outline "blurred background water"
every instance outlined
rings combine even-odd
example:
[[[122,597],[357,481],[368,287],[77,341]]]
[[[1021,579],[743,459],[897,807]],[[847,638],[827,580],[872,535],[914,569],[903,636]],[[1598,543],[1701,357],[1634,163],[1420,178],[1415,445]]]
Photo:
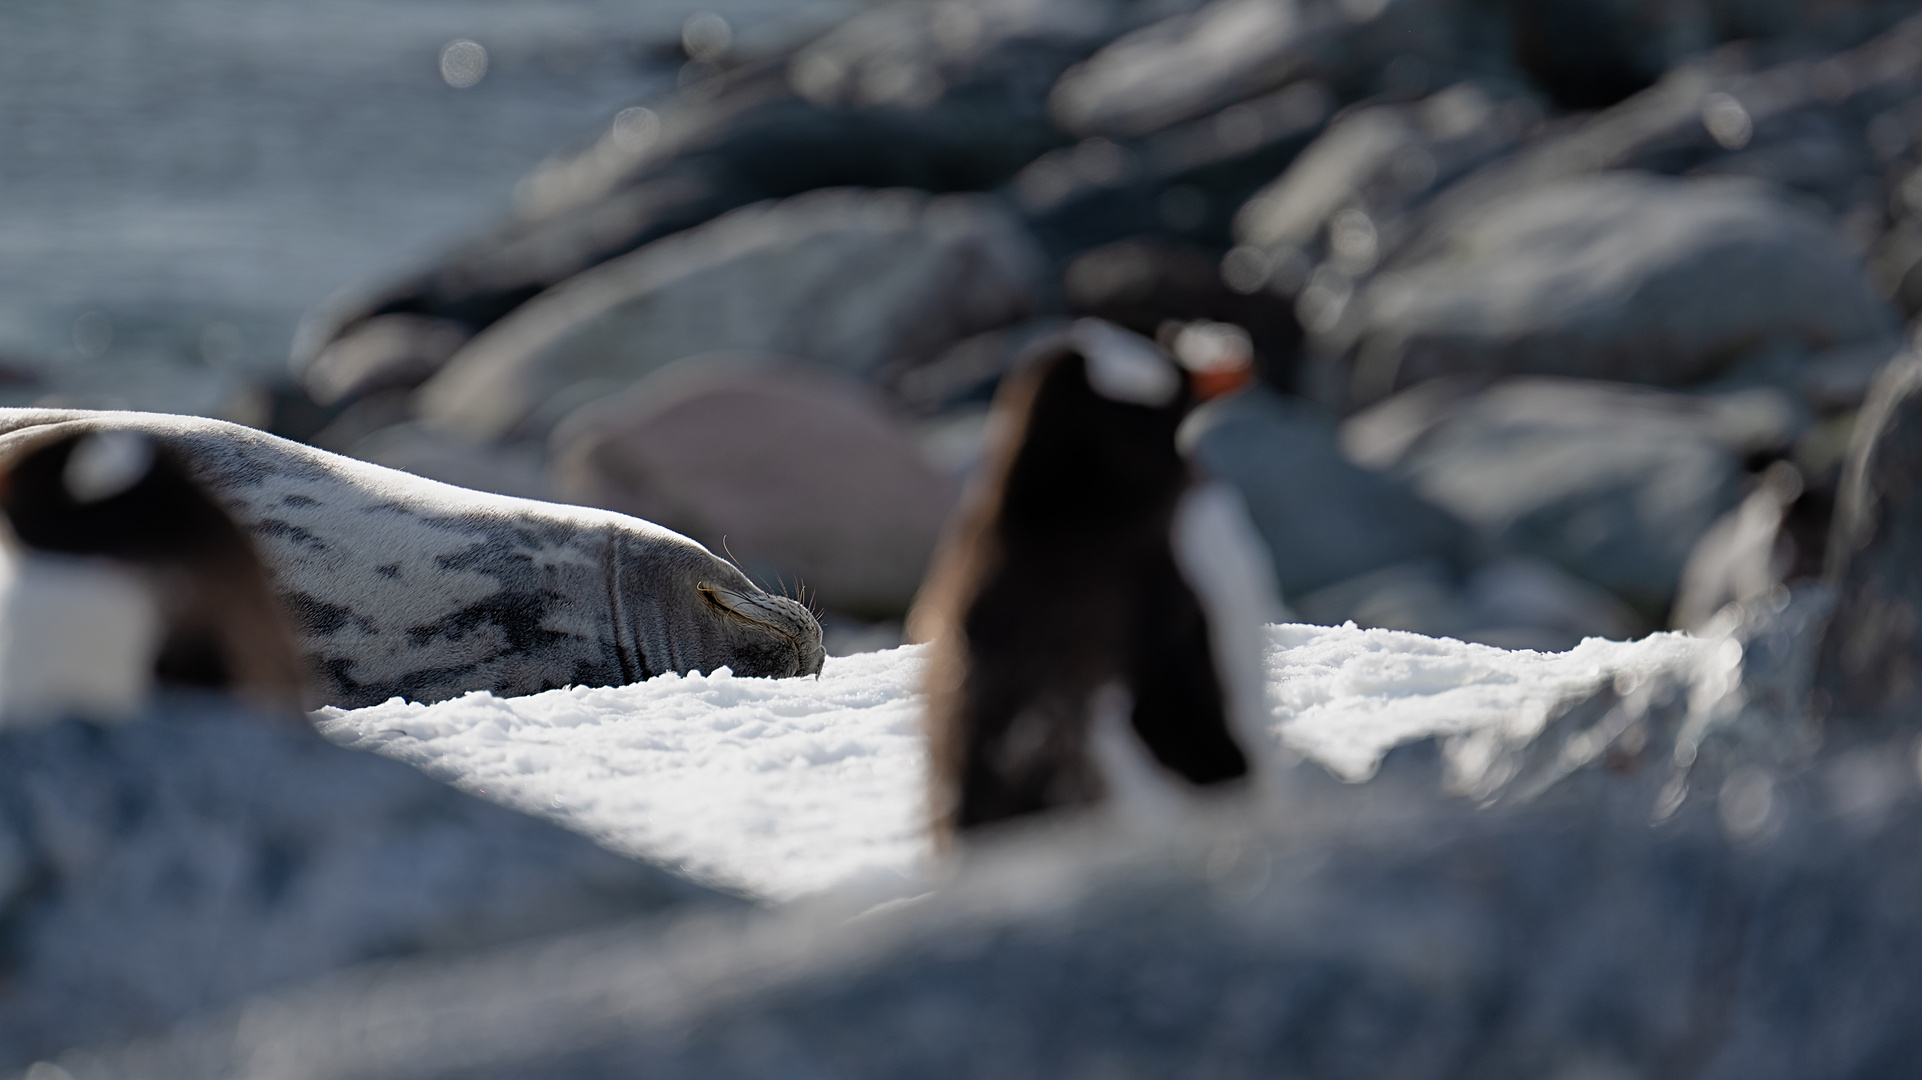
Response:
[[[690,13],[711,9],[728,19],[744,49],[803,33],[853,9],[849,0],[732,0],[703,4],[622,0],[329,0],[23,0],[0,6],[0,404],[57,403],[200,413],[259,422],[259,385],[282,371],[300,314],[352,279],[431,255],[510,206],[514,184],[544,157],[594,136],[619,109],[671,89],[683,61],[679,34]],[[459,38],[485,49],[484,77],[459,89],[441,73],[441,51]]]

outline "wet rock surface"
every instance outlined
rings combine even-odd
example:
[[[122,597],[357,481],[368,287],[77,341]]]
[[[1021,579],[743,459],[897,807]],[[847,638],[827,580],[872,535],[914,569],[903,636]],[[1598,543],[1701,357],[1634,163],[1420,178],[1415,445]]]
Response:
[[[1235,484],[1274,560],[1277,584],[1288,599],[1385,566],[1425,557],[1457,563],[1467,554],[1468,530],[1447,513],[1427,503],[1395,480],[1360,468],[1341,454],[1333,422],[1321,410],[1299,400],[1256,388],[1202,408],[1186,421],[1181,437],[1191,457],[1211,475]]]
[[[104,727],[75,720],[0,733],[0,907],[5,917],[4,992],[0,992],[0,1060],[13,1069],[76,1045],[102,1045],[157,1033],[181,1018],[358,962],[454,952],[587,927],[686,905],[738,902],[662,869],[616,855],[570,832],[465,794],[397,762],[335,746],[315,735],[204,695],[158,701],[142,720]]]
[[[1009,215],[989,199],[970,196],[929,197],[906,191],[827,190],[740,211],[580,276],[523,308],[464,347],[421,392],[419,411],[428,424],[476,438],[544,433],[568,408],[622,387],[680,358],[719,350],[776,351],[856,374],[868,374],[890,361],[928,357],[963,337],[1046,311],[1055,300],[1040,255]]]
[[[1922,551],[1916,500],[1922,486],[1917,455],[1922,446],[1922,363],[1911,355],[1892,364],[1881,376],[1857,426],[1831,536],[1827,577],[1838,591],[1834,618],[1821,644],[1818,686],[1834,723],[1845,727],[1861,724],[1909,727],[1922,699],[1922,641],[1918,636],[1917,552]]]
[[[1028,344],[1066,317],[1103,317],[1169,346],[1203,320],[1245,334],[1258,382],[1312,402],[1339,424],[1378,404],[1404,414],[1394,454],[1342,442],[1359,471],[1315,455],[1318,495],[1274,502],[1295,475],[1252,447],[1209,462],[1258,502],[1290,507],[1266,528],[1294,597],[1329,589],[1314,618],[1373,609],[1401,625],[1547,645],[1575,632],[1563,623],[1495,626],[1470,579],[1492,560],[1530,558],[1574,579],[1545,590],[1586,611],[1583,627],[1621,626],[1581,583],[1607,588],[1639,612],[1629,625],[1700,624],[1741,591],[1697,573],[1687,610],[1670,611],[1691,553],[1709,562],[1728,529],[1704,540],[1777,462],[1791,462],[1805,490],[1774,528],[1796,548],[1776,577],[1795,583],[1817,574],[1848,433],[1874,374],[1901,347],[1922,210],[1922,20],[1901,5],[1478,4],[1446,0],[1222,0],[1141,6],[1082,0],[898,3],[862,12],[812,39],[752,52],[692,53],[676,93],[621,112],[588,148],[554,157],[521,185],[515,216],[414,277],[373,283],[316,312],[295,352],[330,446],[455,481],[537,494],[557,464],[554,426],[666,366],[722,350],[783,354],[840,369],[912,420],[922,462],[960,484],[979,453],[981,409]],[[1514,422],[1407,409],[1520,375],[1651,386],[1709,398],[1768,388],[1785,396],[1793,430],[1757,441],[1656,433],[1632,393],[1597,394],[1526,438]],[[1427,510],[1374,516],[1327,567],[1293,544],[1381,491],[1373,469],[1470,525],[1471,541],[1438,542]],[[748,498],[754,485],[710,476],[721,502]],[[850,541],[849,558],[887,564],[891,548]]]
[[[1361,311],[1352,392],[1361,403],[1437,375],[1527,373],[1610,379],[1654,385],[1687,385],[1708,381],[1757,343],[1780,343],[1812,352],[1895,336],[1896,321],[1868,287],[1855,256],[1829,225],[1753,185],[1732,181],[1677,181],[1607,174],[1533,189],[1451,223],[1425,260],[1399,264],[1371,285]]]
[[[1062,139],[1046,116],[1046,91],[1059,72],[1119,30],[1117,15],[1104,4],[1079,0],[1008,0],[991,4],[905,3],[857,15],[820,38],[782,54],[696,70],[697,84],[670,102],[628,113],[585,150],[558,156],[526,178],[516,215],[414,274],[353,289],[311,317],[294,349],[297,369],[364,321],[394,312],[432,315],[482,330],[537,294],[603,262],[750,203],[834,186],[907,187],[936,191],[989,189]]]
[[[1370,89],[1382,68],[1399,57],[1453,74],[1461,68],[1460,41],[1446,5],[1399,0],[1367,5],[1281,0],[1216,0],[1193,11],[1161,20],[1112,42],[1084,63],[1062,74],[1050,98],[1055,118],[1064,129],[1083,135],[1131,136],[1156,131],[1306,78],[1322,79],[1353,91]]]
[[[1800,424],[1794,405],[1775,391],[1758,390],[1717,397],[1692,397],[1603,382],[1554,379],[1514,379],[1475,392],[1463,384],[1432,384],[1351,419],[1342,433],[1353,454],[1404,479],[1414,491],[1472,525],[1495,548],[1539,557],[1625,597],[1663,609],[1697,540],[1743,496],[1744,457],[1786,448]]]
[[[907,430],[868,387],[826,369],[782,358],[697,357],[656,374],[625,395],[578,412],[557,430],[554,457],[555,490],[567,501],[613,509],[665,525],[731,556],[755,578],[807,589],[807,600],[842,611],[884,619],[906,613],[958,491],[925,460]]]

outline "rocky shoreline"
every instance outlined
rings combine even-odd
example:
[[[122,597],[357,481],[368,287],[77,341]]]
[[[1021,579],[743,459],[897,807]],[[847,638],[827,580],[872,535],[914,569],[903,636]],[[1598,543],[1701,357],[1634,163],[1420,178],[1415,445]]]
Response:
[[[1427,731],[1344,772],[1303,749],[1265,787],[1152,822],[1070,817],[988,838],[923,884],[760,909],[654,856],[628,860],[503,806],[476,776],[525,777],[559,725],[660,757],[712,787],[716,733],[754,744],[748,776],[919,748],[912,650],[848,662],[861,677],[790,699],[722,673],[631,687],[328,715],[340,746],[206,698],[160,697],[135,725],[60,722],[1,731],[0,976],[0,1066],[39,1080],[103,1077],[939,1076],[1906,1077],[1917,1057],[1916,890],[1922,432],[1922,23],[1911,3],[1639,0],[909,0],[866,9],[813,41],[745,53],[690,20],[679,90],[621,111],[598,141],[529,175],[516,212],[430,263],[356,286],[309,315],[293,353],[300,387],[265,424],[316,446],[469,487],[617,509],[677,529],[876,643],[891,640],[980,448],[988,398],[1030,343],[1088,316],[1154,337],[1215,393],[1180,428],[1195,466],[1240,491],[1295,618],[1333,628],[1269,626],[1267,703],[1283,750],[1306,685],[1378,737],[1422,697]],[[1445,694],[1494,684],[1516,692],[1469,723]],[[447,787],[364,749],[412,762],[484,761]],[[859,735],[815,722],[828,709],[872,711]]]
[[[806,588],[832,616],[900,618],[939,515],[965,480],[986,397],[1026,342],[1067,318],[1096,314],[1171,343],[1190,324],[1238,327],[1262,386],[1201,410],[1187,435],[1198,461],[1237,484],[1272,548],[1288,601],[1305,617],[1545,648],[1699,622],[1725,602],[1819,576],[1849,433],[1876,371],[1902,350],[1922,192],[1921,24],[1896,4],[1771,9],[1441,2],[1155,5],[1009,0],[985,4],[892,4],[861,13],[819,39],[775,53],[690,59],[690,82],[670,98],[627,110],[597,143],[528,177],[519,213],[416,272],[369,282],[309,315],[294,353],[302,384],[332,422],[304,434],[322,446],[459,483],[636,511],[731,552],[758,577]],[[1753,566],[1710,583],[1686,575],[1730,542],[1768,474],[1784,492],[1774,541],[1743,540]],[[832,507],[804,528],[743,514],[779,477],[786,504]],[[794,429],[727,422],[744,394],[759,396]],[[870,581],[820,561],[831,548],[877,567]],[[771,363],[815,381],[782,391],[756,373]],[[913,459],[927,464],[890,477],[853,464]],[[674,483],[693,461],[722,461],[693,485]]]

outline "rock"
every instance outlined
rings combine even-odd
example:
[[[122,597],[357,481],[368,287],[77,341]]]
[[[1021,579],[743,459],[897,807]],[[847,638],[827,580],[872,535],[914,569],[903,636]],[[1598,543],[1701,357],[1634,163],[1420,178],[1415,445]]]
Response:
[[[590,147],[544,163],[521,183],[515,215],[415,272],[356,285],[305,319],[292,353],[296,371],[363,321],[389,313],[429,315],[462,323],[470,333],[484,329],[529,299],[590,268],[746,204],[837,186],[955,191],[992,189],[1061,139],[1045,111],[1048,88],[1066,65],[1086,55],[1119,30],[1110,6],[1088,0],[1000,0],[963,6],[942,2],[897,3],[859,12],[836,29],[791,53],[753,61],[691,86],[666,102],[624,111]]]
[[[1390,565],[1319,589],[1294,601],[1297,613],[1307,621],[1331,626],[1351,621],[1364,628],[1391,629],[1494,645],[1503,648],[1556,652],[1568,650],[1590,636],[1624,641],[1646,631],[1646,623],[1619,599],[1541,560],[1504,556],[1476,568],[1464,578],[1438,559],[1422,559]]]
[[[1339,625],[1350,620],[1360,627],[1407,631],[1437,637],[1464,638],[1474,620],[1460,591],[1457,572],[1441,559],[1430,557],[1409,560],[1371,570],[1289,599],[1296,613],[1304,621],[1324,625]]]
[[[1671,627],[1699,633],[1728,604],[1755,601],[1784,584],[1796,559],[1793,541],[1783,529],[1791,508],[1803,492],[1803,482],[1795,467],[1786,461],[1773,463],[1741,503],[1715,522],[1696,545],[1684,567],[1670,621]]]
[[[324,371],[306,375],[337,342],[351,341],[364,324],[393,315],[420,315],[449,323],[470,337],[543,291],[583,271],[662,237],[694,226],[761,196],[755,189],[690,170],[691,175],[667,175],[606,192],[597,198],[510,220],[462,244],[427,267],[399,277],[356,283],[304,315],[292,346],[291,366],[298,378],[325,394],[335,381]],[[447,361],[436,349],[384,351],[379,368],[389,382],[419,385]]]
[[[1537,3],[1512,5],[1509,9],[1516,40],[1514,50],[1519,65],[1565,109],[1593,109],[1608,106],[1651,84],[1679,57],[1712,44],[1711,29],[1695,8],[1679,4],[1622,2],[1583,3],[1578,0],[1543,0]]]
[[[101,727],[74,721],[0,731],[0,889],[9,929],[0,1002],[0,1065],[16,1069],[66,1049],[153,1035],[186,1016],[364,961],[470,950],[697,903],[730,906],[738,902],[645,863],[622,858],[562,829],[456,791],[398,762],[340,747],[210,697],[161,698],[144,720]]]
[[[1891,25],[1901,6],[1887,3],[1875,14],[1853,11],[1827,34],[1795,36],[1792,28],[1772,19],[1792,6],[1786,4],[1767,15],[1751,5],[1727,19],[1735,37],[1775,35],[1788,49],[1734,47],[1674,66],[1658,83],[1578,123],[1557,125],[1511,157],[1479,172],[1447,197],[1456,216],[1467,207],[1511,200],[1515,194],[1559,180],[1606,171],[1634,169],[1676,176],[1714,173],[1759,177],[1810,195],[1840,215],[1858,206],[1875,159],[1867,129],[1874,115],[1915,94],[1910,59],[1922,38],[1922,17]],[[1881,27],[1890,27],[1878,37],[1812,64],[1801,57],[1819,49],[1824,35],[1836,45],[1851,45]],[[1768,65],[1783,50],[1799,58]],[[1804,9],[1801,15],[1837,15]],[[1677,5],[1667,17],[1687,14]]]
[[[1070,325],[1068,318],[1051,317],[1031,320],[977,334],[953,344],[931,360],[885,369],[878,378],[891,397],[915,413],[937,417],[973,407],[985,407],[991,400],[1001,379],[1033,344],[1063,332]]]
[[[1302,317],[1327,363],[1317,364],[1303,389],[1344,411],[1380,396],[1379,382],[1401,359],[1394,339],[1357,373],[1356,347],[1378,322],[1367,301],[1377,283],[1395,306],[1399,270],[1430,271],[1447,263],[1465,222],[1504,222],[1514,207],[1565,181],[1633,169],[1676,177],[1745,177],[1789,189],[1804,207],[1827,207],[1841,227],[1835,249],[1870,245],[1904,203],[1897,190],[1918,147],[1899,120],[1918,95],[1908,61],[1922,39],[1922,19],[1911,19],[1868,43],[1812,64],[1805,59],[1765,66],[1772,57],[1813,47],[1820,37],[1784,38],[1774,46],[1729,48],[1679,67],[1651,88],[1588,118],[1565,118],[1543,128],[1530,119],[1532,100],[1496,78],[1476,83],[1487,100],[1505,102],[1475,125],[1473,109],[1455,108],[1458,135],[1437,145],[1414,119],[1450,99],[1464,105],[1477,95],[1457,86],[1417,106],[1370,105],[1354,109],[1275,183],[1250,202],[1236,221],[1237,249],[1226,264],[1235,279],[1300,297]],[[1811,380],[1810,398],[1832,396],[1831,379],[1806,370],[1836,351],[1780,334],[1776,339],[1739,342],[1721,362],[1750,380],[1789,386]],[[1896,289],[1907,250],[1897,237],[1880,248],[1878,280],[1884,291]],[[1894,11],[1887,8],[1829,28],[1837,41],[1858,40]],[[1783,26],[1745,14],[1759,33],[1780,34]]]
[[[368,971],[254,1002],[243,1012],[120,1054],[61,1059],[74,1080],[136,1075],[155,1078],[613,1076],[715,1077],[914,1077],[1159,1075],[1460,1077],[1464,1061],[1485,1077],[1656,1075],[1673,1066],[1703,1077],[1896,1077],[1922,1049],[1911,1019],[1922,1004],[1922,939],[1909,902],[1922,883],[1922,804],[1906,752],[1894,745],[1797,775],[1742,772],[1656,830],[1645,801],[1661,771],[1598,752],[1535,800],[1484,812],[1435,801],[1439,755],[1398,752],[1374,782],[1351,787],[1307,778],[1281,824],[1251,825],[1221,815],[1146,842],[1066,827],[1024,836],[972,861],[934,895],[847,919],[843,910],[803,910],[681,929],[670,946],[645,931],[567,939],[455,965]],[[1667,748],[1643,730],[1653,760]]]
[[[743,209],[580,275],[479,335],[418,393],[418,413],[432,427],[482,440],[517,434],[542,435],[572,407],[602,397],[677,359],[718,350],[782,352],[858,375],[870,375],[887,363],[929,358],[963,337],[1045,312],[1054,302],[1044,262],[1017,222],[992,199],[979,196],[928,196],[906,191],[829,190]]]
[[[1328,81],[1352,98],[1368,91],[1391,58],[1409,56],[1429,70],[1455,68],[1462,59],[1447,5],[1414,0],[1392,0],[1363,4],[1316,0],[1215,0],[1193,11],[1177,14],[1119,38],[1061,76],[1051,95],[1052,112],[1062,129],[1078,135],[1140,136],[1308,78]]]
[[[1857,41],[1904,14],[1899,4],[1877,2],[1834,4],[1800,2],[1759,4],[1719,1],[1704,5],[1636,0],[1542,0],[1508,7],[1514,61],[1564,109],[1585,110],[1609,106],[1652,84],[1673,66],[1722,42],[1760,39],[1776,49],[1802,54],[1829,52]]]
[[[410,388],[426,381],[473,334],[470,327],[450,320],[419,315],[387,314],[367,319],[329,343],[300,374],[303,386],[316,403],[325,406],[387,390]]]
[[[1031,125],[1045,114],[1045,101],[1034,93],[1052,83],[1071,59],[1086,55],[1113,36],[1123,25],[1110,5],[1094,0],[992,0],[959,8],[944,3],[898,2],[861,12],[794,52],[786,64],[789,82],[803,98],[820,106],[917,109],[945,103],[951,112],[971,111],[977,123],[990,123],[998,112],[1004,139],[999,152],[1011,163],[1026,145],[1049,140],[1007,125],[1010,118]],[[1007,138],[1025,133],[1031,142]]]
[[[1922,541],[1922,507],[1916,500],[1922,486],[1922,360],[1911,354],[1891,363],[1878,380],[1856,425],[1829,542],[1827,580],[1838,591],[1834,614],[1821,640],[1815,690],[1832,722],[1845,727],[1876,723],[1910,729],[1922,691],[1922,590],[1916,554]]]
[[[467,489],[543,501],[556,501],[556,490],[545,475],[545,464],[540,455],[526,447],[505,447],[479,442],[425,427],[417,422],[401,421],[360,436],[342,450],[349,457]]]
[[[1059,262],[1105,244],[1150,236],[1216,249],[1225,248],[1236,209],[1296,156],[1322,126],[1334,104],[1330,90],[1312,79],[1140,137],[1121,141],[1098,135],[1036,158],[1015,177],[1010,189],[1042,243]]]
[[[1787,449],[1802,421],[1784,394],[1766,388],[1714,397],[1687,397],[1636,387],[1549,378],[1516,378],[1472,394],[1461,383],[1416,389],[1349,420],[1342,439],[1363,463],[1404,479],[1419,495],[1475,527],[1494,549],[1545,559],[1654,613],[1665,609],[1695,542],[1740,499],[1747,456]]]
[[[1207,472],[1238,487],[1254,522],[1273,555],[1277,582],[1289,603],[1298,595],[1384,566],[1430,556],[1449,561],[1460,559],[1469,535],[1462,525],[1389,478],[1359,468],[1341,456],[1332,421],[1311,404],[1261,388],[1252,388],[1198,408],[1184,424],[1179,437],[1185,452]]]
[[[886,412],[874,391],[827,370],[777,358],[698,357],[654,374],[624,394],[582,410],[557,429],[552,453],[554,485],[564,499],[635,515],[674,529],[728,554],[757,580],[797,590],[811,603],[866,618],[899,617],[908,608],[956,494],[955,485],[924,460],[909,433]]]
[[[1512,149],[1537,115],[1537,107],[1523,99],[1499,101],[1474,83],[1463,83],[1416,103],[1361,106],[1344,112],[1281,175],[1252,196],[1237,212],[1233,232],[1239,248],[1227,264],[1242,291],[1268,290],[1293,298],[1309,283],[1310,270],[1324,263],[1347,280],[1362,277],[1399,246],[1420,220],[1415,212],[1431,198],[1473,169]]]
[[[988,447],[991,410],[986,404],[961,408],[915,425],[915,437],[924,459],[962,488],[981,463]]]
[[[1912,319],[1922,312],[1922,217],[1911,216],[1904,219],[1879,239],[1871,256],[1871,269],[1881,291],[1897,304],[1906,318]],[[1922,196],[1922,180],[1916,183],[1917,194]]]
[[[1395,264],[1366,288],[1353,318],[1354,356],[1348,401],[1363,404],[1437,375],[1536,373],[1680,386],[1711,380],[1764,347],[1786,344],[1813,352],[1892,337],[1898,329],[1892,311],[1869,291],[1856,256],[1826,223],[1749,182],[1730,180],[1679,181],[1624,174],[1607,174],[1537,187],[1451,222],[1423,259]]]
[[[1648,628],[1644,620],[1615,596],[1568,574],[1549,562],[1533,559],[1510,557],[1491,561],[1472,572],[1464,588],[1475,622],[1465,639],[1510,648],[1534,648],[1543,651],[1562,651],[1591,636],[1623,641],[1641,636]]]

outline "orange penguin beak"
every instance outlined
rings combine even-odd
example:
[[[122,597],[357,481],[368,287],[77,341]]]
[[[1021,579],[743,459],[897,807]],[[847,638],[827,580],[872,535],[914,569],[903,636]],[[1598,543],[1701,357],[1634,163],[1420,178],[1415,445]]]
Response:
[[[1196,401],[1200,402],[1227,395],[1251,384],[1254,380],[1252,340],[1245,330],[1232,324],[1198,320],[1181,327],[1173,336],[1171,351],[1188,376]]]

